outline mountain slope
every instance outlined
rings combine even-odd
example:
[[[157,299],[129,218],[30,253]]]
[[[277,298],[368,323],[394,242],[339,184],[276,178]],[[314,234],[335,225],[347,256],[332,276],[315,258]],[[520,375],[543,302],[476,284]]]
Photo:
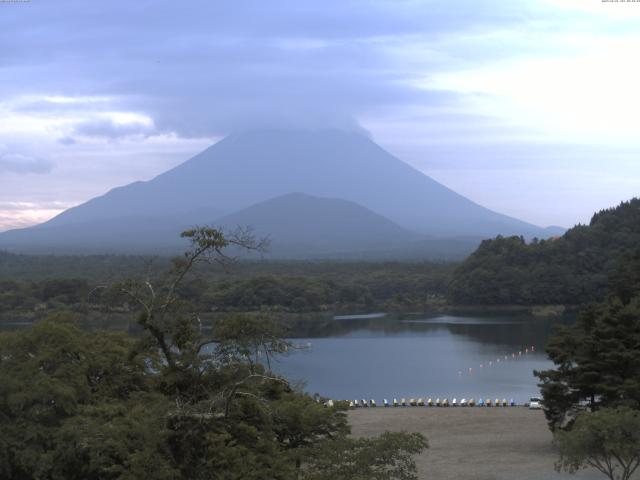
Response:
[[[45,223],[35,227],[13,230],[0,234],[0,248],[23,253],[72,254],[121,253],[136,253],[173,254],[187,246],[186,242],[179,238],[179,233],[197,224],[210,224],[219,216],[219,212],[199,210],[182,214],[152,215],[141,215],[135,216],[125,213],[119,217],[110,217],[92,221],[83,219],[70,224]]]
[[[239,226],[251,225],[258,236],[269,236],[271,243],[271,252],[277,256],[288,255],[334,253],[362,251],[408,244],[413,241],[419,240],[422,236],[398,226],[389,220],[353,202],[340,199],[321,198],[299,193],[291,193],[251,206],[219,219],[215,223],[226,230]]]
[[[472,252],[480,242],[480,238],[462,237],[454,239],[429,237],[404,229],[386,218],[350,201],[316,197],[300,193],[292,193],[261,202],[213,221],[211,213],[207,222],[228,231],[241,227],[251,226],[258,237],[270,237],[270,249],[260,257],[287,259],[303,258],[384,259],[405,259],[460,260]],[[91,254],[104,252],[174,254],[184,249],[188,244],[178,236],[180,232],[197,224],[197,215],[178,217],[168,215],[164,217],[125,217],[107,219],[97,222],[81,222],[64,225],[42,225],[36,228],[10,231],[3,238],[4,244],[14,251],[36,253],[72,253]]]
[[[481,238],[475,237],[440,238],[421,235],[403,228],[384,217],[353,202],[340,199],[331,199],[316,197],[300,193],[292,193],[262,202],[217,220],[215,224],[227,230],[248,225],[252,225],[257,236],[268,236],[271,244],[267,257],[286,258],[404,259],[411,260],[428,258],[434,260],[462,260],[480,244]]]
[[[0,247],[23,250],[66,251],[73,250],[98,252],[121,251],[159,251],[176,247],[175,233],[193,224],[209,224],[214,220],[276,197],[295,192],[353,202],[376,214],[405,229],[425,235],[444,237],[485,238],[499,234],[549,237],[550,231],[486,209],[456,193],[394,157],[364,135],[336,130],[306,131],[266,130],[231,135],[180,165],[146,182],[137,182],[114,189],[81,205],[67,210],[49,221],[35,227],[0,234]],[[296,228],[285,229],[286,219],[273,212],[269,228],[283,229],[291,239],[296,233]],[[325,219],[319,213],[314,217],[320,226]],[[424,242],[417,250],[423,251],[429,244]],[[318,239],[314,246],[323,249]],[[315,229],[317,240],[321,229]],[[340,231],[331,233],[337,239]],[[259,215],[251,218],[259,223]]]
[[[257,236],[268,236],[272,242],[269,256],[284,257],[315,256],[328,254],[345,255],[379,249],[392,249],[421,240],[423,236],[400,227],[384,217],[347,200],[319,198],[300,193],[291,193],[253,205],[230,215],[222,216],[202,210],[189,215],[141,216],[124,216],[96,221],[89,220],[65,224],[46,223],[37,227],[6,232],[2,237],[2,243],[11,246],[15,250],[49,253],[64,252],[95,253],[107,250],[131,253],[157,252],[175,253],[186,247],[186,242],[179,238],[179,233],[199,223],[213,224],[228,231],[240,227],[252,226]]]
[[[83,221],[117,217],[125,212],[132,216],[150,216],[176,213],[204,208],[230,213],[268,199],[291,192],[301,192],[322,197],[347,199],[370,209],[409,229],[432,235],[472,235],[487,236],[517,234],[528,236],[545,236],[544,229],[486,209],[456,193],[394,157],[363,135],[335,130],[311,131],[286,131],[273,130],[249,132],[231,135],[191,159],[147,182],[138,182],[116,189],[60,214],[48,223],[60,225]]]

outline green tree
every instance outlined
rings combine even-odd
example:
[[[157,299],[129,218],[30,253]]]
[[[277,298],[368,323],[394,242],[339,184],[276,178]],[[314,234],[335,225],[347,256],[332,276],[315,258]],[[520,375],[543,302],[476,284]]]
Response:
[[[167,445],[168,433],[165,425],[167,412],[172,408],[163,395],[145,393],[132,395],[127,401],[106,401],[85,407],[76,415],[64,422],[60,428],[55,431],[53,448],[46,453],[42,460],[45,468],[41,470],[56,479],[119,479],[133,480],[145,477],[161,480],[180,479],[179,471],[176,467]]]
[[[359,438],[355,439],[342,436],[320,444],[312,454],[305,468],[304,480],[417,480],[417,469],[413,456],[418,454],[428,447],[426,439],[420,433],[392,432],[386,432],[378,437],[372,438]]]
[[[265,362],[268,370],[271,370],[271,359],[276,355],[283,355],[295,347],[292,343],[282,338],[284,334],[283,328],[267,317],[242,314],[232,314],[216,322],[213,331],[213,338],[208,341],[216,344],[216,350],[220,361],[235,362],[242,360],[247,362],[253,367]],[[200,349],[205,346],[205,344],[201,344]]]
[[[128,354],[132,341],[123,334],[105,332],[97,335],[81,331],[67,317],[59,316],[35,325],[30,329],[3,334],[0,338],[0,445],[2,450],[0,468],[5,478],[19,479],[46,478],[54,468],[59,468],[62,462],[55,460],[61,449],[73,449],[73,443],[68,443],[60,438],[71,422],[105,402],[117,402],[126,405],[134,395],[141,395],[149,390],[145,365],[142,359],[129,359]],[[91,476],[67,476],[63,478],[91,478]]]
[[[260,248],[260,243],[244,233],[228,237],[215,229],[197,228],[182,234],[193,242],[190,249],[174,265],[167,277],[124,282],[116,288],[138,306],[137,320],[144,333],[137,341],[121,333],[81,331],[67,314],[36,323],[31,329],[0,334],[0,478],[23,479],[77,480],[130,479],[145,477],[167,480],[295,479],[315,471],[310,465],[318,465],[318,472],[326,471],[335,460],[335,474],[347,478],[356,461],[358,478],[410,478],[415,469],[412,456],[424,448],[416,435],[392,434],[376,439],[350,439],[343,404],[328,408],[292,388],[286,380],[270,371],[269,359],[290,349],[273,322],[265,318],[233,316],[219,323],[210,336],[200,321],[195,304],[184,299],[182,286],[197,263],[206,260],[227,266],[233,259],[223,251],[229,247]],[[334,448],[353,449],[334,459]]]
[[[634,297],[640,296],[640,249],[627,253],[618,259],[616,269],[609,279],[609,288],[621,301],[624,305],[630,303]]]
[[[637,250],[640,243],[640,198],[635,198],[614,208],[595,213],[588,225],[578,225],[570,229],[561,237],[527,242],[521,237],[500,237],[483,241],[475,252],[471,255],[454,271],[447,293],[450,302],[458,304],[494,305],[507,304],[530,305],[548,305],[553,304],[578,305],[601,301],[606,297],[608,284],[607,280],[616,269],[617,264],[624,263]],[[639,282],[632,287],[624,280],[619,284],[627,297],[638,290]],[[633,268],[626,272],[633,275]]]
[[[540,378],[546,416],[552,429],[566,425],[569,419],[586,401],[591,410],[604,406],[626,405],[636,409],[640,408],[640,298],[636,297],[626,305],[613,295],[604,303],[586,308],[575,325],[562,328],[550,341],[546,351],[557,368],[535,373]]]
[[[315,401],[306,395],[302,395],[291,392],[283,396],[281,400],[273,406],[274,432],[280,445],[288,452],[295,462],[298,469],[309,454],[309,449],[318,444],[320,440],[326,440],[338,437],[343,437],[349,433],[346,416],[343,412],[344,408],[337,406],[326,408],[320,403]]]
[[[640,412],[625,407],[621,407],[616,409],[604,408],[596,412],[583,412],[577,418],[571,430],[555,432],[555,443],[559,449],[560,458],[556,465],[557,469],[574,473],[582,468],[592,467],[600,471],[611,480],[629,480],[640,465]]]

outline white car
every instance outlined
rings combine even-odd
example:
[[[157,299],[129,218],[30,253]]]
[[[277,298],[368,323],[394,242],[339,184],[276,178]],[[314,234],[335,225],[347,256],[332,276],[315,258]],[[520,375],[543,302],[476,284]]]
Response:
[[[538,397],[531,397],[529,403],[529,409],[542,409],[542,400]]]

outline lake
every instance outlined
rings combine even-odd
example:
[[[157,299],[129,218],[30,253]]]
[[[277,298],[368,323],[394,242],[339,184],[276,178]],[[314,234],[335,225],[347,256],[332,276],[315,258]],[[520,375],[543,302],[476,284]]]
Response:
[[[327,337],[294,339],[295,344],[310,346],[279,360],[274,369],[293,380],[306,381],[306,391],[337,399],[375,399],[380,406],[383,399],[421,398],[476,398],[507,398],[522,403],[539,393],[533,371],[546,369],[552,366],[543,352],[554,324],[568,321],[515,316],[452,316],[389,318],[376,314],[336,317],[337,329]]]
[[[336,399],[375,399],[380,405],[383,399],[420,398],[468,398],[506,398],[521,403],[538,394],[537,380],[533,375],[533,370],[544,370],[552,366],[543,352],[555,323],[568,324],[572,319],[548,319],[514,315],[427,316],[423,315],[389,316],[379,313],[337,316],[332,320],[307,322],[308,338],[292,339],[295,344],[308,347],[281,358],[273,364],[274,369],[294,382],[306,382],[305,391]],[[124,329],[135,335],[136,327],[128,323],[111,321],[83,326],[91,330],[103,328]],[[2,322],[0,330],[13,330],[29,326],[30,322]]]

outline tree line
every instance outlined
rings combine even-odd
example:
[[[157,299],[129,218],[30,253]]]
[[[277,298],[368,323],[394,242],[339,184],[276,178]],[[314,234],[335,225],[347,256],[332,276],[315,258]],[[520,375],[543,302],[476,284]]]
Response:
[[[426,309],[445,296],[451,266],[444,264],[415,264],[399,265],[354,263],[347,267],[338,263],[335,269],[329,264],[325,264],[320,271],[318,266],[292,265],[292,269],[284,269],[278,264],[253,268],[249,265],[239,265],[241,275],[236,272],[225,275],[203,270],[184,280],[179,287],[181,296],[191,302],[202,312],[265,311],[304,313],[309,312]],[[0,314],[6,317],[30,314],[39,310],[41,316],[61,308],[84,312],[91,308],[111,306],[121,311],[131,305],[130,299],[116,291],[101,287],[115,283],[124,276],[100,276],[97,272],[91,278],[79,277],[0,279]],[[163,274],[155,271],[147,275],[144,268],[136,269],[134,276],[146,275],[150,278],[157,278]]]
[[[454,304],[500,305],[547,305],[552,304],[579,305],[602,300],[606,295],[608,280],[625,260],[640,244],[640,199],[635,198],[612,209],[603,210],[595,214],[588,225],[579,225],[569,230],[561,237],[542,240],[534,239],[528,243],[523,237],[499,237],[484,241],[473,254],[455,269],[448,287],[448,299]]]

